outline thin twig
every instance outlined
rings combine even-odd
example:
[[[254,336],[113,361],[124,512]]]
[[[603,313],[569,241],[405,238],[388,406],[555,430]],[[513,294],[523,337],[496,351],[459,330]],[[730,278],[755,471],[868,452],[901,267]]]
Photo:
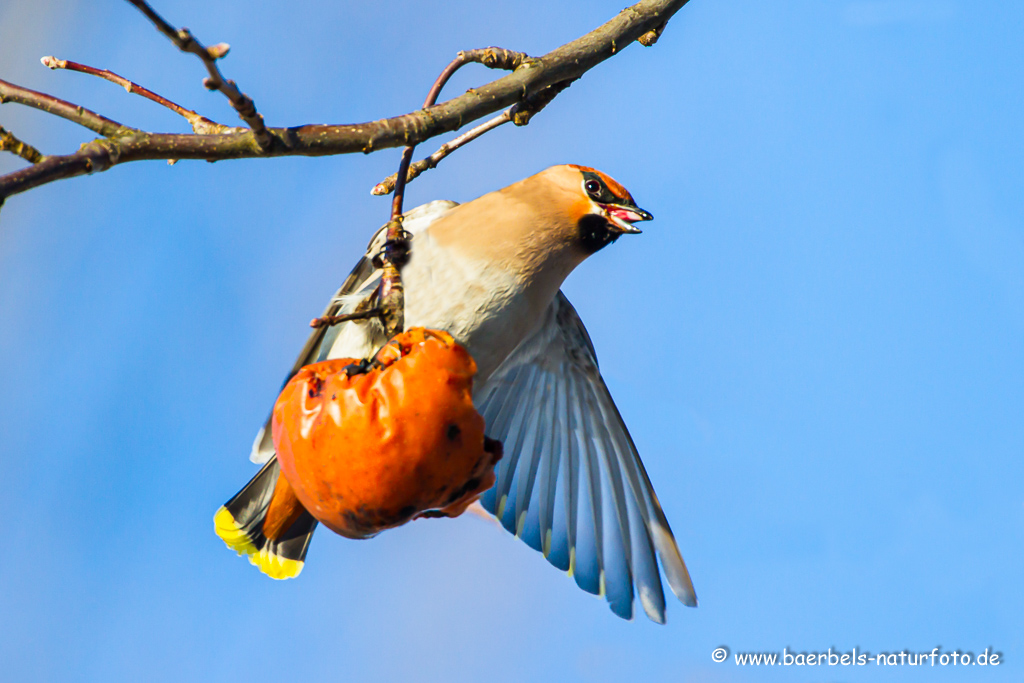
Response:
[[[386,336],[390,338],[404,329],[404,291],[400,271],[409,255],[409,235],[402,226],[404,192],[416,141],[410,141],[404,149],[396,176],[390,221],[387,228],[386,239],[381,253],[382,269],[379,299]],[[526,54],[495,47],[458,52],[456,57],[440,74],[429,91],[422,108],[426,110],[434,105],[443,87],[454,73],[467,63],[478,62],[492,68],[514,70],[530,58]]]
[[[595,30],[536,59],[526,61],[512,73],[428,109],[366,123],[339,125],[310,125],[287,128],[267,128],[275,143],[270,149],[261,149],[252,132],[211,135],[154,133],[138,131],[61,100],[0,81],[0,101],[14,101],[68,118],[114,139],[92,141],[73,154],[47,157],[45,161],[0,177],[0,199],[58,180],[107,169],[118,164],[144,160],[203,159],[208,161],[275,156],[320,156],[372,151],[420,142],[459,129],[464,125],[499,112],[555,84],[578,78],[672,16],[689,0],[641,0]]]
[[[12,102],[25,105],[67,119],[106,137],[116,137],[140,132],[85,108],[46,94],[35,91],[0,80],[0,103]]]
[[[452,75],[463,66],[472,62],[481,63],[488,67],[513,71],[529,59],[529,55],[493,46],[488,48],[460,51],[457,55],[441,73],[432,86],[424,102],[423,111],[434,106],[441,91]],[[388,243],[401,239],[399,235],[401,230],[400,219],[402,212],[404,192],[413,153],[416,145],[416,141],[410,141],[404,150],[396,177],[392,207],[392,225],[388,230]],[[387,279],[389,271],[385,266],[382,292],[389,290]],[[401,302],[400,290],[398,296]]]
[[[310,321],[310,327],[317,328],[336,325],[343,322],[379,318],[383,315],[383,311],[379,308],[371,308],[366,310],[340,315],[332,315],[315,318]]]
[[[424,105],[424,109],[434,105],[443,87],[454,73],[463,66],[470,63],[480,63],[489,68],[514,71],[531,58],[525,53],[514,51],[492,46],[492,47],[461,51],[457,55],[438,77],[429,92]]]
[[[462,51],[448,64],[435,81],[425,99],[422,110],[427,110],[435,104],[442,89],[454,73],[463,66],[469,63],[480,63],[490,68],[514,71],[531,59],[524,53],[492,46],[484,48]],[[393,188],[395,193],[392,206],[392,221],[397,221],[402,214],[404,191],[413,152],[417,142],[412,140],[405,148]]]
[[[7,151],[12,153],[33,164],[37,164],[46,157],[34,147],[22,141],[0,125],[0,151]]]
[[[42,64],[53,70],[61,69],[83,73],[99,77],[122,86],[129,93],[141,96],[165,107],[185,118],[196,134],[215,134],[237,132],[243,129],[222,125],[183,107],[109,70],[100,69],[72,61],[58,59],[52,56],[46,56],[41,59]]]
[[[527,125],[530,119],[552,100],[560,92],[570,85],[571,80],[549,87],[519,103],[497,116],[446,143],[431,155],[410,165],[406,180],[410,182],[427,170],[435,168],[441,160],[459,148],[488,132],[510,121],[514,121],[517,126]],[[379,183],[372,189],[371,194],[379,196],[388,194],[394,190],[398,174],[395,173]]]
[[[425,171],[436,167],[439,162],[451,153],[485,133],[506,123],[511,121],[511,109],[510,109],[444,144],[432,154],[414,163],[409,167],[406,182],[411,182]],[[372,189],[371,194],[379,196],[389,194],[395,189],[398,173],[395,173],[380,182]]]
[[[139,9],[150,21],[182,51],[194,54],[202,60],[209,74],[208,78],[204,79],[204,85],[207,89],[219,91],[227,97],[235,110],[251,129],[261,150],[269,150],[275,139],[267,129],[263,117],[257,111],[253,100],[238,89],[234,81],[225,79],[215,61],[226,55],[231,47],[225,42],[206,48],[186,28],[176,29],[153,10],[145,0],[127,0]]]

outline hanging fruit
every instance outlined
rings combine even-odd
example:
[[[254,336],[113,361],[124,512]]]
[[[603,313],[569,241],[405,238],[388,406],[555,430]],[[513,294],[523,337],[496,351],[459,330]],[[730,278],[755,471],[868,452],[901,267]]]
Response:
[[[272,423],[273,437],[282,472],[298,500],[315,518],[339,534],[352,538],[366,538],[420,516],[457,516],[494,483],[494,467],[501,456],[501,444],[484,436],[484,421],[472,403],[472,382],[477,368],[471,356],[446,332],[415,328],[395,336],[371,362],[349,359],[333,359],[304,367],[288,382],[275,404]]]

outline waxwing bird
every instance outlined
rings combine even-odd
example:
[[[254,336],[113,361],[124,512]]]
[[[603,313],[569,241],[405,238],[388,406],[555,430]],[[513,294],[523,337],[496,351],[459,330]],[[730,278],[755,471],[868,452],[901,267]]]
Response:
[[[406,326],[446,330],[471,353],[478,366],[472,399],[486,422],[487,435],[504,443],[504,456],[496,470],[496,483],[479,501],[506,529],[543,554],[551,564],[569,573],[583,590],[605,597],[614,613],[630,620],[636,595],[649,619],[665,622],[665,602],[658,562],[674,594],[686,605],[696,606],[694,589],[674,537],[628,431],[599,372],[595,351],[584,325],[559,288],[570,272],[590,255],[625,235],[641,232],[633,224],[653,217],[637,206],[627,190],[610,177],[589,167],[562,164],[462,205],[437,200],[408,212],[402,226],[412,234],[410,258],[403,268]],[[254,441],[251,460],[264,465],[251,482],[217,512],[214,525],[222,539],[274,578],[289,578],[300,572],[317,521],[304,510],[288,518],[288,528],[263,528],[280,473],[268,422]],[[368,358],[386,341],[380,321],[369,319],[315,329],[289,376],[305,365],[330,358]],[[383,228],[327,307],[324,315],[342,315],[367,306],[381,278],[379,255],[384,239]]]

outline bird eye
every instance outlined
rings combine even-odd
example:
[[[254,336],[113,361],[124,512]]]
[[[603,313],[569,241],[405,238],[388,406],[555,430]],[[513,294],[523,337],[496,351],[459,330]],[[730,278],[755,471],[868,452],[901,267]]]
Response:
[[[597,181],[592,179],[587,181],[584,186],[587,192],[595,195],[599,193],[601,189],[601,184]]]

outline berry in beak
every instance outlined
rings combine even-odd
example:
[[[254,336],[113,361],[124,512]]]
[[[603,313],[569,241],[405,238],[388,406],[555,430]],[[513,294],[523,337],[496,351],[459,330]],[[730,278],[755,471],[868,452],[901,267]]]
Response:
[[[610,223],[611,223],[612,229],[624,234],[638,234],[642,232],[640,229],[633,226],[633,222],[652,220],[653,216],[648,212],[635,206],[609,205],[602,204],[601,207]]]

